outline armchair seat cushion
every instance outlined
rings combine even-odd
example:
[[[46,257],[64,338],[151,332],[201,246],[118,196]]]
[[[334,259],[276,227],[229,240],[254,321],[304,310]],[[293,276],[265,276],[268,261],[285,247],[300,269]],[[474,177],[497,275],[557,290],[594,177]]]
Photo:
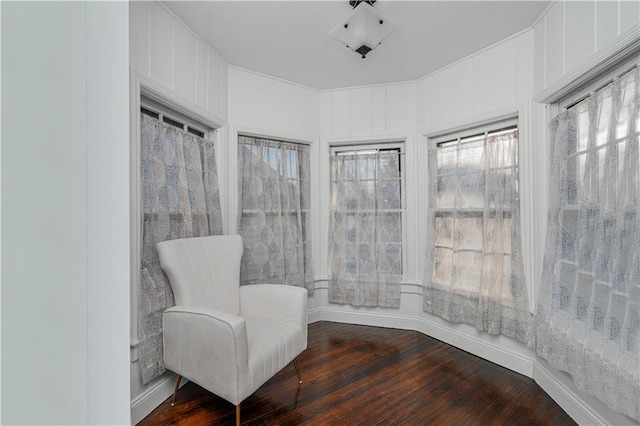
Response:
[[[248,366],[249,376],[247,382],[250,388],[245,390],[244,394],[249,395],[287,365],[306,347],[305,335],[300,327],[290,323],[285,323],[279,320],[260,318],[245,318],[247,331],[248,351]]]

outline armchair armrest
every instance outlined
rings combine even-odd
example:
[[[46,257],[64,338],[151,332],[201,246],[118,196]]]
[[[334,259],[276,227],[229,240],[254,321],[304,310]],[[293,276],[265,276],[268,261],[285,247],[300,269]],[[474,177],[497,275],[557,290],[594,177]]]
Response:
[[[254,285],[246,285],[240,287],[240,297],[241,315],[246,317],[278,319],[284,322],[290,322],[300,327],[304,332],[306,341],[307,325],[307,290],[303,288],[286,285],[266,284],[256,284]]]
[[[248,369],[248,346],[245,320],[238,316],[212,309],[183,306],[176,306],[165,310],[163,318],[163,332],[165,359],[165,366],[170,370],[206,388],[230,401],[237,400],[239,393],[239,379]]]

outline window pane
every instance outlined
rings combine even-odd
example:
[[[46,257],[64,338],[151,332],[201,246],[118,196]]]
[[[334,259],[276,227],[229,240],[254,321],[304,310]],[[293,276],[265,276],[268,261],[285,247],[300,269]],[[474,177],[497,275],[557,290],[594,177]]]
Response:
[[[438,173],[441,174],[453,173],[455,167],[457,162],[457,158],[458,150],[457,144],[453,145],[445,145],[438,148],[437,153],[437,159]]]
[[[481,251],[483,246],[483,221],[482,217],[472,218],[459,217],[455,221],[454,237],[456,242],[455,245],[457,249]]]
[[[465,143],[463,142],[460,147],[460,151],[458,165],[458,170],[476,170],[481,169],[484,149],[484,140],[478,140]]]
[[[434,248],[434,270],[432,278],[433,282],[444,286],[448,286],[451,284],[452,264],[452,251],[448,249]]]
[[[485,174],[482,170],[481,172],[463,173],[458,176],[458,192],[456,195],[456,208],[473,208],[482,209],[484,205],[485,191]]]
[[[402,236],[401,225],[402,221],[401,212],[385,212],[377,214],[377,219],[380,222],[377,224],[378,234],[378,238],[380,242],[385,243],[389,242],[398,243],[402,243]]]
[[[451,217],[435,217],[435,242],[436,246],[451,248],[453,247],[453,225],[454,219]]]
[[[387,153],[382,153],[380,157],[381,169],[381,179],[400,179],[400,156],[399,151],[395,150],[395,151]]]
[[[449,175],[445,176],[437,176],[437,183],[436,206],[439,208],[453,208],[455,205],[456,196],[458,181],[458,177],[455,175]]]
[[[462,251],[454,252],[452,257],[453,269],[452,277],[454,290],[457,288],[473,293],[478,294],[479,290],[482,267],[482,256],[479,252]]]
[[[394,180],[382,180],[382,209],[401,209],[401,182],[398,178]]]

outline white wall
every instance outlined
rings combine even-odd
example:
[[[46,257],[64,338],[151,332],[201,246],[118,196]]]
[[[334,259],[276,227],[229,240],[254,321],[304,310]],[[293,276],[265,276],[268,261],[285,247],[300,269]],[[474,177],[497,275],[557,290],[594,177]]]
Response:
[[[185,25],[160,3],[153,1],[133,1],[129,3],[130,19],[130,63],[132,69],[173,91],[175,96],[193,104],[225,120],[227,116],[228,94],[227,86],[228,76],[228,65]]]
[[[534,26],[535,50],[535,60],[534,65],[535,77],[534,88],[537,93],[548,87],[573,70],[595,53],[600,51],[624,33],[634,28],[640,21],[640,2],[633,0],[600,1],[559,1],[554,3]]]
[[[528,30],[504,40],[421,79],[417,82],[417,106],[418,127],[425,132],[459,125],[466,120],[473,122],[477,117],[490,116],[493,111],[500,111],[510,107],[518,107],[533,96],[533,59],[534,45],[533,32]]]
[[[2,294],[2,424],[128,424],[130,420],[128,379],[128,277],[129,273],[128,186],[128,15],[126,3],[36,3],[2,2],[2,118],[2,219],[3,223]]]
[[[86,138],[87,190],[87,265],[88,301],[87,305],[88,325],[88,424],[127,424],[130,420],[129,399],[129,337],[129,279],[130,275],[129,182],[129,66],[128,5],[124,2],[90,2],[86,2],[86,107],[87,133]]]
[[[229,124],[237,128],[252,129],[258,132],[265,132],[265,135],[288,135],[293,138],[300,137],[307,139],[318,138],[318,121],[319,113],[318,92],[313,89],[261,74],[231,66],[229,70]]]
[[[395,84],[360,87],[323,91],[321,98],[321,130],[322,138],[328,140],[339,140],[414,133],[416,126],[416,92],[414,83],[399,83]]]

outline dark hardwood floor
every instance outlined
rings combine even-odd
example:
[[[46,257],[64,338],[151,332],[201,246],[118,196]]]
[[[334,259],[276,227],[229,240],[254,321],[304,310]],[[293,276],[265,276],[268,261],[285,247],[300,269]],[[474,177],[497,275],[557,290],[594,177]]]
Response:
[[[539,425],[575,425],[572,420],[533,380],[417,332],[326,322],[309,324],[308,349],[298,357],[303,383],[299,388],[293,365],[289,365],[242,403],[242,425]],[[167,399],[138,425],[233,425],[235,420],[235,406],[189,382],[178,393],[178,400],[174,408]]]

